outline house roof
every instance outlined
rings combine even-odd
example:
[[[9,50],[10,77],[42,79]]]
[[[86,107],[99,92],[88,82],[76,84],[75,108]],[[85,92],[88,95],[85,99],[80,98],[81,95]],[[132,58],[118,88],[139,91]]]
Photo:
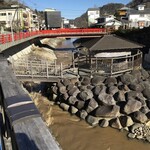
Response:
[[[105,26],[109,25],[114,25],[115,27],[116,23],[119,23],[121,26],[122,22],[116,19],[112,19],[105,22],[95,24],[98,25],[107,25]],[[112,23],[113,24],[111,24],[111,23]]]
[[[150,8],[146,8],[143,10],[130,9],[128,10],[128,14],[131,14],[129,15],[133,14],[131,15],[136,14],[150,14]]]
[[[134,49],[142,48],[145,46],[130,41],[119,37],[115,35],[104,35],[104,36],[96,38],[82,39],[77,41],[78,43],[78,45],[83,46],[87,48],[91,51],[97,51],[102,50],[100,51],[109,50],[113,50]],[[75,43],[74,45],[76,44],[76,40],[74,43]]]
[[[126,7],[122,7],[122,8],[118,10],[125,10],[125,11],[131,8],[124,6]]]
[[[87,12],[88,11],[96,11],[101,9],[99,8],[88,8]]]

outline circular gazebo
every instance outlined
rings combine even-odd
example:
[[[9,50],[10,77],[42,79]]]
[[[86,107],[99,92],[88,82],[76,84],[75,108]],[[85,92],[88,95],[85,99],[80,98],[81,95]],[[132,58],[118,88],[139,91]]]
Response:
[[[111,76],[119,74],[136,69],[137,69],[141,68],[142,60],[142,54],[141,50],[143,47],[143,45],[138,44],[125,39],[119,37],[115,35],[105,35],[101,37],[91,38],[85,38],[77,39],[74,43],[75,46],[78,50],[78,72],[80,76],[89,76],[93,75],[100,74]]]

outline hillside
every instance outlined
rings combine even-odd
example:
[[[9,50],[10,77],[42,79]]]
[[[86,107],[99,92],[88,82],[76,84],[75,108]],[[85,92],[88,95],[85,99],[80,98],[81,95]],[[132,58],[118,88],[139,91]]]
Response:
[[[84,14],[74,20],[75,27],[76,26],[80,28],[86,28],[88,26],[87,21],[87,14],[85,12]]]
[[[124,4],[118,3],[110,3],[108,4],[101,7],[100,8],[99,6],[101,15],[110,15],[115,14],[116,10],[117,10],[124,6]],[[87,17],[86,13],[84,14],[79,17],[75,19],[75,25],[78,27],[87,27]],[[145,4],[147,8],[148,6],[150,9],[150,0],[133,0],[128,4],[126,5],[129,7],[135,8],[137,5],[141,4]]]
[[[15,0],[0,0],[0,8],[11,7],[11,5],[18,5],[22,7],[24,7],[26,6],[22,3],[18,2]]]
[[[100,8],[99,6],[101,15],[104,15],[115,14],[116,10],[119,9],[124,6],[123,4],[119,3],[110,3],[108,4],[101,7]],[[85,27],[86,29],[87,25],[87,14],[85,13],[79,17],[74,20],[76,21],[74,21],[76,26],[80,28]]]
[[[150,7],[150,0],[133,0],[128,4],[126,5],[129,7],[133,7],[133,8],[140,4],[144,4],[148,7]]]

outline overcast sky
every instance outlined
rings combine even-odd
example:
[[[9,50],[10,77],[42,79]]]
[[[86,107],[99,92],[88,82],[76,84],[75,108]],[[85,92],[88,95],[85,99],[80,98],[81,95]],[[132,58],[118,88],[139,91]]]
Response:
[[[73,19],[80,16],[82,14],[89,8],[95,7],[99,7],[104,5],[108,3],[121,3],[126,4],[130,2],[132,0],[20,0],[33,9],[42,10],[43,12],[45,8],[53,8],[57,10],[61,11],[62,18],[63,17],[70,19]]]

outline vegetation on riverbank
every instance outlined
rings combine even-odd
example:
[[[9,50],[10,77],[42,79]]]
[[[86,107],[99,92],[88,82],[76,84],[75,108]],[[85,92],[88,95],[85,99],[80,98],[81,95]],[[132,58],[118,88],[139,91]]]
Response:
[[[150,41],[149,43],[150,35],[150,27],[146,27],[148,28],[139,29],[125,30],[119,30],[113,33],[115,33],[115,34],[130,40],[141,44],[145,46],[145,50],[144,51],[145,53],[148,52],[148,51],[150,47]]]

